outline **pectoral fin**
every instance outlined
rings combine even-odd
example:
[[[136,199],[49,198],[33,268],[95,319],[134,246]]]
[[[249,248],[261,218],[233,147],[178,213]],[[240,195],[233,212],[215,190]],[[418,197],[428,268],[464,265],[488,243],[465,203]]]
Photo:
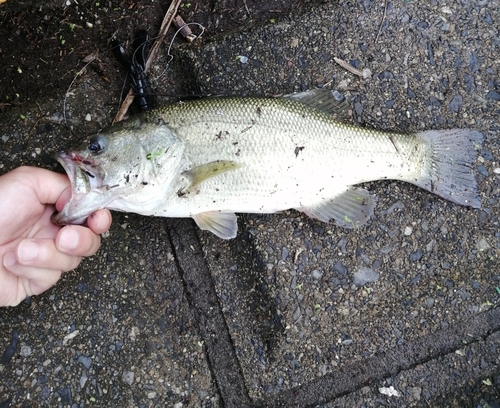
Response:
[[[216,211],[210,211],[193,215],[192,217],[200,229],[209,231],[223,239],[228,239],[235,238],[237,233],[237,216],[233,213],[223,213]]]
[[[367,190],[360,188],[351,188],[331,199],[311,206],[305,206],[297,209],[311,217],[327,222],[332,219],[340,226],[347,228],[354,228],[367,222],[369,218],[373,215],[375,204],[375,199]]]
[[[182,174],[187,177],[190,182],[190,186],[182,193],[185,194],[192,192],[196,190],[198,185],[209,178],[214,177],[223,173],[229,171],[236,169],[240,167],[239,163],[233,161],[223,160],[217,160],[197,166],[189,170],[183,172]]]

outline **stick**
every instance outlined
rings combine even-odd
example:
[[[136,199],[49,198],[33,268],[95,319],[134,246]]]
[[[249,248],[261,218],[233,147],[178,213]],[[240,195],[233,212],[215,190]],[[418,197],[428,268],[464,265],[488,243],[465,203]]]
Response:
[[[161,44],[171,24],[173,19],[177,12],[179,6],[182,0],[173,0],[169,8],[166,13],[161,25],[158,35],[152,47],[151,48],[146,62],[145,73],[147,73],[153,62],[155,58]],[[134,90],[130,89],[118,112],[113,121],[115,123],[121,121],[124,117],[129,107],[133,101],[134,97],[133,91]]]
[[[363,77],[363,72],[350,65],[350,64],[340,58],[334,57],[334,61],[342,67],[355,75]]]
[[[380,35],[383,24],[386,17],[388,1],[386,0],[385,1],[385,3],[383,16],[379,27],[374,44],[376,44],[378,40],[379,36]]]

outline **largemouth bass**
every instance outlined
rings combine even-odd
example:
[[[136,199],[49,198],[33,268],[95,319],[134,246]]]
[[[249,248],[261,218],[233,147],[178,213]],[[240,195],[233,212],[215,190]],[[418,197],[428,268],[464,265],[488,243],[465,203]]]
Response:
[[[61,212],[52,217],[57,224],[83,223],[94,210],[105,208],[151,216],[174,217],[192,217],[201,229],[208,230],[225,239],[234,238],[237,232],[236,212],[271,213],[293,208],[324,222],[331,220],[344,227],[351,228],[364,224],[374,212],[375,199],[367,190],[353,185],[374,180],[391,179],[412,183],[457,204],[479,208],[481,203],[472,166],[483,140],[482,133],[471,129],[431,130],[408,135],[361,128],[343,122],[348,108],[347,102],[329,90],[314,90],[280,98],[216,97],[172,105],[146,112],[104,129],[89,138],[80,149],[59,154],[58,160],[67,172],[72,185],[72,196]]]

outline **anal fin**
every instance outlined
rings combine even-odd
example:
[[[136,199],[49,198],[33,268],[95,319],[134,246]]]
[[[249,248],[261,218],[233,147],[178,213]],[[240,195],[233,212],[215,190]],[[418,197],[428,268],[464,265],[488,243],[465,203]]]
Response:
[[[235,238],[237,233],[237,216],[233,213],[214,211],[208,211],[192,215],[193,218],[200,229],[209,231],[223,239],[228,239]]]
[[[365,224],[373,214],[376,201],[374,197],[367,190],[356,187],[352,187],[331,199],[310,206],[306,205],[296,209],[303,212],[310,217],[318,219],[324,222],[329,222],[332,218],[337,225],[347,228],[353,228]]]

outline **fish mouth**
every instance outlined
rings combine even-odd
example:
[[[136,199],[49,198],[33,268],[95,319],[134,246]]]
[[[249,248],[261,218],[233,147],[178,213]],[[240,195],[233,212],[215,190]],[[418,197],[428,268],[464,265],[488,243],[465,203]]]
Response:
[[[73,194],[78,193],[87,193],[102,186],[104,177],[100,168],[95,162],[81,157],[78,153],[70,152],[68,153],[62,152],[54,158],[63,166],[67,174],[71,184]]]
[[[84,199],[87,194],[102,187],[104,177],[101,168],[95,162],[82,158],[78,153],[70,152],[61,152],[54,157],[61,165],[64,169],[70,181],[71,187],[71,197],[61,212],[53,214],[51,218],[52,222],[58,225],[77,224],[83,224],[87,217],[75,216],[70,215],[70,209],[78,206]]]

